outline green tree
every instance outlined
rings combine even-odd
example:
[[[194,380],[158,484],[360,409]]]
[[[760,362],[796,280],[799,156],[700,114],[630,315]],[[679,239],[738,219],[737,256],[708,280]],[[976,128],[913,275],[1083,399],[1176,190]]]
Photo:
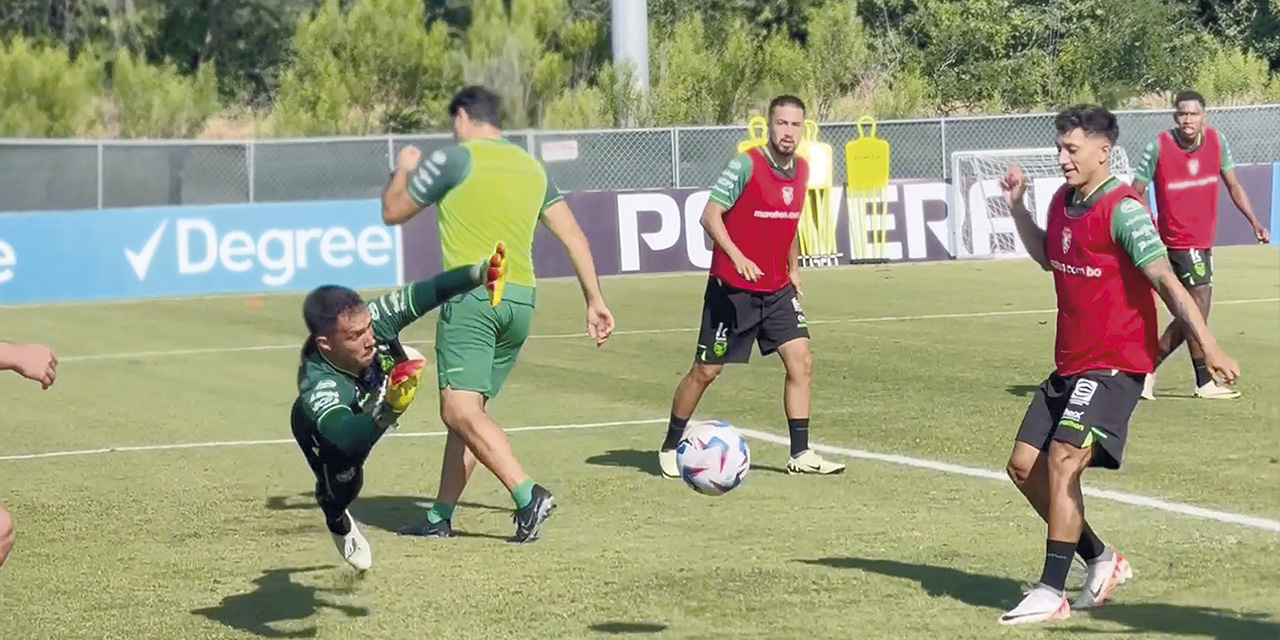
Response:
[[[193,75],[183,77],[172,63],[161,66],[150,65],[122,49],[117,54],[111,66],[111,94],[121,135],[125,137],[189,137],[195,135],[219,106],[214,65],[204,65]]]
[[[22,36],[0,44],[0,135],[26,137],[76,137],[90,134],[101,121],[101,64],[91,54],[85,53],[73,58],[65,47],[54,45],[38,45],[30,43]]]

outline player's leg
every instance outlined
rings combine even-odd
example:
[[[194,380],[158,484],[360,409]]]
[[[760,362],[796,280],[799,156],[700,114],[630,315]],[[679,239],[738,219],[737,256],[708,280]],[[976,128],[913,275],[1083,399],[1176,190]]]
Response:
[[[371,547],[347,509],[358,495],[363,483],[362,463],[365,455],[348,455],[321,436],[313,424],[302,415],[299,405],[295,404],[291,426],[293,434],[316,480],[314,496],[324,516],[326,526],[339,553],[348,563],[358,570],[368,569],[372,562]]]
[[[478,461],[458,432],[449,431],[444,449],[438,492],[423,521],[400,531],[404,534],[446,538],[453,535],[451,518],[460,498]]]
[[[790,452],[787,468],[788,474],[809,474],[828,475],[842,473],[846,465],[826,460],[809,447],[809,431],[811,411],[812,356],[807,321],[801,308],[795,288],[790,285],[781,290],[761,297],[761,328],[758,335],[758,342],[762,355],[770,355],[777,350],[785,368],[783,402],[790,442]]]
[[[1053,374],[1040,385],[1029,404],[1018,432],[1006,469],[1007,473],[1015,486],[1042,519],[1047,523],[1049,511],[1049,488],[1048,465],[1046,450],[1066,407],[1068,382],[1055,374]],[[1085,563],[1096,558],[1103,552],[1104,545],[1086,521],[1083,525],[1076,553]]]
[[[726,363],[748,363],[758,323],[747,321],[751,305],[751,294],[730,290],[714,278],[709,278],[704,296],[697,350],[690,368],[678,384],[673,396],[667,432],[658,454],[661,473],[667,478],[678,478],[680,474],[676,460],[676,449],[687,425],[707,388],[721,373]]]
[[[497,393],[514,363],[520,347],[527,338],[533,310],[532,305],[503,300],[497,309],[492,308],[487,299],[468,294],[458,301],[447,303],[442,310],[437,327],[437,365],[439,376],[442,421],[450,430],[458,433],[479,462],[494,473],[511,494],[516,506],[517,533],[514,539],[523,543],[537,539],[539,525],[555,508],[553,496],[546,488],[535,483],[525,472],[516,456],[504,431],[485,411],[486,401]]]
[[[1189,275],[1185,281],[1189,283],[1188,290],[1207,324],[1210,315],[1213,284],[1212,251],[1209,249],[1191,251],[1192,262]],[[1208,371],[1202,350],[1198,344],[1189,341],[1188,346],[1191,352],[1196,384],[1195,396],[1208,399],[1232,399],[1242,396],[1238,390],[1218,385],[1212,378]]]
[[[14,524],[10,513],[0,503],[0,566],[2,566],[14,546],[16,538]]]

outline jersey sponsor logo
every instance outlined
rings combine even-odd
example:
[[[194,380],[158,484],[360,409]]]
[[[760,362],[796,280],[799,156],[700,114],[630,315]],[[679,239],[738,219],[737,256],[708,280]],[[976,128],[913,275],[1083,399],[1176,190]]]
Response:
[[[1064,420],[1071,420],[1078,421],[1082,420],[1083,416],[1083,411],[1078,411],[1067,409],[1063,411],[1062,418]]]
[[[1212,175],[1200,178],[1173,182],[1167,184],[1166,189],[1170,191],[1177,191],[1218,184],[1219,178],[1217,174]]]
[[[758,210],[754,212],[754,217],[766,219],[789,219],[793,220],[801,218],[801,212],[781,211],[764,211]]]
[[[1069,402],[1070,405],[1084,406],[1088,406],[1095,394],[1099,386],[1097,382],[1084,378],[1080,378],[1076,380]]]
[[[793,187],[789,186],[785,186],[781,188],[781,195],[785,204],[789,206],[792,202],[794,197],[794,191]]]
[[[1067,275],[1082,276],[1092,278],[1102,277],[1103,273],[1101,269],[1097,267],[1066,264],[1058,260],[1051,259],[1050,264],[1052,268]]]

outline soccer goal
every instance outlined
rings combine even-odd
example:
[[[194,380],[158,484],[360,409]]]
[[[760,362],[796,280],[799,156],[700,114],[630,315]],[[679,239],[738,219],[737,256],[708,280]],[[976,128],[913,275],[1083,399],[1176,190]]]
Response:
[[[1019,166],[1028,182],[1026,202],[1041,227],[1045,225],[1050,198],[1064,181],[1057,159],[1059,153],[1053,148],[958,151],[951,154],[952,163],[949,226],[953,255],[958,258],[999,258],[1025,256],[1026,251],[1022,244],[998,181],[1010,165]],[[1117,146],[1112,148],[1110,162],[1112,174],[1126,181],[1133,180],[1126,150]]]

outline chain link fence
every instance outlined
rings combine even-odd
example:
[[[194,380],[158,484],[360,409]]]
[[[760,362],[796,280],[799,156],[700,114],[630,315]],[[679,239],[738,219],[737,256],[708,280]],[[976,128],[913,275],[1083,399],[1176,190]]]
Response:
[[[0,140],[0,212],[371,198],[379,197],[398,150],[412,143],[426,154],[454,143],[448,133],[395,136],[236,141],[156,140],[144,141]],[[544,161],[552,179],[562,191],[623,190],[710,186],[747,135],[742,126],[575,131],[511,131],[504,136]],[[1053,146],[1053,113],[1005,116],[885,121],[877,123],[875,134],[891,144],[891,177],[898,179],[950,179],[951,152]],[[1280,161],[1280,104],[1209,109],[1209,122],[1226,136],[1237,164]],[[1159,132],[1172,126],[1172,110],[1119,112],[1120,142],[1134,164]],[[829,123],[819,125],[819,139],[833,146],[835,184],[844,184],[844,145],[859,135],[854,123]]]

